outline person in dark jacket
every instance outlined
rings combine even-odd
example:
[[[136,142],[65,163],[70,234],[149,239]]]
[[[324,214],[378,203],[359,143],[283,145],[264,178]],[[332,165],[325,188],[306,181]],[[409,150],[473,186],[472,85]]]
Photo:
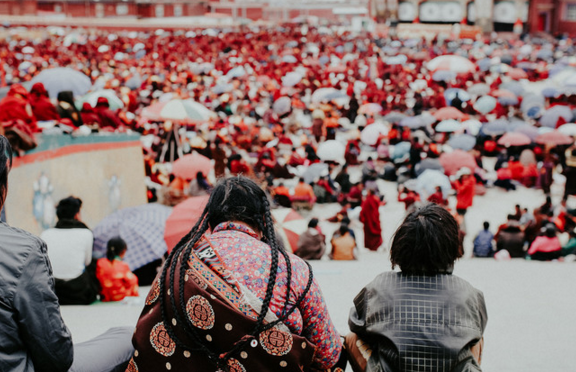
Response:
[[[69,119],[74,126],[78,127],[84,124],[81,115],[75,106],[74,102],[73,91],[63,91],[58,93],[57,100],[58,100],[58,104],[56,108],[58,113],[62,119]]]
[[[66,372],[73,363],[73,347],[71,335],[61,316],[59,305],[54,289],[54,281],[45,243],[37,237],[23,230],[0,223],[0,277],[0,356],[0,371],[21,371],[26,372],[43,371]],[[0,136],[0,210],[7,196],[7,179],[12,162],[10,145],[5,137]]]
[[[399,265],[401,272],[392,271],[381,273],[356,296],[349,318],[349,325],[353,334],[346,336],[346,344],[354,355],[354,345],[359,345],[358,338],[368,343],[372,357],[366,361],[369,371],[480,371],[482,340],[487,321],[487,314],[483,294],[464,280],[452,275],[454,262],[464,254],[460,241],[458,224],[448,211],[435,204],[428,204],[409,214],[395,233],[390,252],[392,268]]]
[[[518,221],[514,220],[513,215],[509,215],[507,223],[499,227],[497,234],[495,236],[497,252],[504,249],[507,250],[512,258],[520,258],[525,256],[524,248],[525,236]]]
[[[318,226],[319,219],[313,217],[309,222],[307,231],[301,234],[298,243],[298,247],[295,254],[301,258],[308,260],[318,260],[322,258],[325,252],[326,247],[325,242],[325,237],[320,230]]]
[[[117,372],[124,371],[134,350],[130,343],[134,327],[120,327],[112,328],[102,335],[83,343],[74,345],[71,334],[62,318],[58,301],[55,291],[51,265],[47,253],[47,246],[41,239],[25,231],[0,222],[0,288],[0,371],[37,372],[99,372],[104,371]],[[0,135],[0,210],[6,199],[8,187],[8,176],[12,163],[12,150],[6,137]]]

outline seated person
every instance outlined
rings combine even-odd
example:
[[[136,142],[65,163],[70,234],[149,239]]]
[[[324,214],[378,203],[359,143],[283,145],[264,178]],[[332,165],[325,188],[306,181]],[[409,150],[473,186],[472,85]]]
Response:
[[[199,196],[209,195],[210,191],[211,191],[212,187],[202,172],[197,172],[195,179],[191,180],[187,186],[187,194],[192,197]]]
[[[474,257],[492,257],[494,252],[493,251],[493,244],[494,236],[489,230],[490,224],[486,220],[483,224],[483,230],[479,232],[474,241],[474,246],[473,251]]]
[[[494,183],[494,186],[497,186],[503,188],[507,191],[514,190],[516,190],[516,186],[512,183],[512,174],[509,168],[508,167],[508,163],[503,163],[501,168],[497,171],[497,179]]]
[[[107,244],[107,250],[106,257],[97,260],[96,275],[101,285],[100,298],[102,302],[115,301],[120,301],[129,296],[138,296],[138,279],[130,270],[128,264],[124,263],[122,260],[127,250],[126,242],[118,236],[109,240]]]
[[[525,256],[524,247],[525,235],[521,228],[518,221],[515,220],[513,215],[508,215],[508,219],[506,223],[500,226],[496,235],[495,236],[497,252],[504,249],[507,250],[512,258],[519,258]]]
[[[349,324],[352,334],[346,335],[346,345],[351,355],[357,355],[355,348],[359,344],[355,337],[364,340],[372,351],[369,361],[362,357],[351,358],[353,366],[367,364],[367,371],[422,371],[422,366],[436,366],[436,368],[423,368],[428,371],[480,371],[481,353],[483,342],[483,334],[488,320],[483,294],[463,279],[452,275],[453,265],[464,254],[459,239],[459,225],[448,211],[435,204],[429,204],[409,214],[395,233],[390,252],[392,267],[399,266],[401,271],[390,271],[380,274],[357,295],[350,313]]]
[[[332,249],[329,257],[333,260],[353,260],[357,259],[355,252],[357,249],[357,245],[355,239],[351,233],[350,235],[350,230],[347,224],[342,223],[339,229],[334,234],[331,240]]]
[[[319,228],[318,224],[319,220],[316,218],[312,218],[308,224],[308,229],[300,235],[298,242],[298,247],[295,253],[298,256],[303,259],[310,260],[318,260],[322,258],[326,248],[325,241],[325,237]]]
[[[427,201],[431,203],[435,203],[442,206],[447,206],[449,201],[445,199],[442,190],[440,186],[436,186],[435,188],[435,192],[428,197]]]
[[[95,301],[98,293],[98,285],[93,266],[91,266],[93,244],[94,238],[92,233],[80,219],[80,210],[83,202],[78,198],[71,196],[60,201],[56,208],[58,221],[55,227],[45,230],[41,235],[41,239],[45,241],[48,247],[48,252],[55,279],[55,290],[61,305],[86,305]]]
[[[363,183],[358,182],[352,186],[350,192],[349,192],[347,197],[347,201],[351,206],[352,208],[356,208],[362,204],[363,194],[362,196],[362,191],[364,187]]]
[[[290,197],[290,192],[288,188],[282,183],[281,183],[273,190],[274,198],[275,202],[279,205],[283,207],[290,208],[292,207],[292,203]]]
[[[546,261],[556,259],[562,256],[562,248],[559,240],[556,234],[556,228],[554,224],[550,223],[544,227],[544,235],[536,238],[532,243],[528,251],[528,254],[532,260]]]
[[[306,207],[312,208],[316,200],[316,197],[314,193],[313,188],[311,185],[305,183],[303,178],[300,178],[298,183],[294,189],[294,193],[291,199],[293,203],[297,202],[298,203],[302,203],[306,204]]]

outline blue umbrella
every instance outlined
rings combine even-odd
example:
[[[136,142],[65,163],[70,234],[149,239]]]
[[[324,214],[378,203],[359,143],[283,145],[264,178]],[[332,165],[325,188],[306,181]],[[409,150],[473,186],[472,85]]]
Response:
[[[451,119],[447,120],[445,120],[441,122],[435,127],[435,131],[438,132],[453,132],[458,130],[462,128],[462,127],[461,123],[455,120]]]
[[[475,147],[476,143],[476,138],[472,136],[464,134],[460,135],[457,135],[453,137],[448,141],[448,145],[454,149],[460,149],[464,151],[469,151],[473,149]]]
[[[311,165],[304,171],[304,172],[302,176],[304,178],[304,182],[308,184],[317,180],[321,175],[325,175],[329,172],[327,163],[315,163]]]
[[[421,175],[419,175],[416,181],[416,191],[424,197],[428,196],[434,193],[437,186],[441,187],[444,199],[446,198],[452,189],[451,184],[449,179],[442,171],[430,169],[426,169]]]
[[[477,60],[477,64],[480,70],[484,72],[489,70],[492,64],[492,62],[490,58],[485,58],[478,61]]]
[[[409,154],[411,147],[411,146],[410,142],[400,142],[394,146],[392,153],[392,159],[394,160],[398,160],[403,158]]]
[[[90,78],[81,72],[68,68],[54,68],[50,69],[44,70],[32,79],[32,84],[39,82],[43,83],[51,98],[56,98],[58,94],[63,91],[72,91],[75,96],[83,96],[91,89],[92,85]]]
[[[402,119],[399,123],[400,126],[408,127],[409,128],[414,129],[426,126],[427,124],[425,119],[421,116],[415,116],[411,117],[406,117]]]
[[[516,97],[499,97],[498,100],[499,103],[505,106],[513,106],[518,104],[519,102],[518,98]]]
[[[498,135],[506,133],[508,130],[508,121],[503,119],[499,119],[492,122],[485,124],[481,129],[482,132],[487,135]]]
[[[419,162],[415,167],[415,172],[417,176],[419,176],[424,172],[427,170],[436,170],[441,172],[444,173],[444,169],[440,163],[438,159],[426,158]]]
[[[520,125],[513,129],[514,132],[521,133],[527,136],[533,141],[535,141],[536,137],[539,135],[538,128],[535,127],[527,124],[523,125]]]
[[[151,262],[161,258],[167,252],[167,248],[164,238],[164,231],[167,220],[173,208],[157,204],[146,204],[139,206],[122,209],[104,218],[94,229],[94,251],[97,255],[104,256],[106,252],[107,243],[111,238],[119,236],[127,243],[128,250],[123,260],[129,265],[131,270],[135,270]]]
[[[384,120],[390,123],[398,123],[407,117],[408,116],[404,114],[399,112],[391,112],[383,117],[383,121]]]
[[[497,104],[497,101],[494,97],[490,96],[483,96],[478,99],[474,105],[474,107],[478,112],[482,114],[486,114],[494,110]]]
[[[499,86],[499,89],[503,89],[508,90],[512,92],[517,96],[521,96],[524,92],[524,88],[523,87],[519,82],[515,81],[509,81],[511,82],[504,83]]]
[[[545,97],[550,98],[555,97],[559,94],[559,90],[557,88],[553,87],[547,87],[542,90],[542,95]]]
[[[448,81],[453,79],[456,77],[456,73],[452,71],[445,70],[441,70],[434,73],[432,79],[435,81]]]
[[[540,123],[544,126],[552,128],[555,128],[558,121],[561,116],[567,122],[571,122],[573,118],[573,114],[569,106],[557,105],[559,106],[554,106],[545,111],[540,119]]]
[[[445,91],[444,94],[446,102],[447,105],[451,105],[452,100],[458,96],[458,97],[461,101],[466,102],[470,100],[471,98],[468,92],[465,91],[461,89],[454,88],[450,88]]]
[[[407,61],[407,56],[402,54],[400,55],[394,56],[387,59],[386,62],[389,65],[401,65],[406,63]]]

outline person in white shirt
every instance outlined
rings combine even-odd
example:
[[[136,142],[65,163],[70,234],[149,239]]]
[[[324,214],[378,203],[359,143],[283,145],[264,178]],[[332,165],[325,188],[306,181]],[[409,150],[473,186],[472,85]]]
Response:
[[[80,212],[82,201],[78,198],[71,196],[60,201],[56,209],[58,221],[55,227],[44,231],[40,238],[46,242],[48,249],[48,254],[56,281],[56,293],[61,305],[72,304],[89,304],[95,301],[98,293],[98,283],[92,263],[92,253],[94,238],[92,233],[89,229],[80,219]]]

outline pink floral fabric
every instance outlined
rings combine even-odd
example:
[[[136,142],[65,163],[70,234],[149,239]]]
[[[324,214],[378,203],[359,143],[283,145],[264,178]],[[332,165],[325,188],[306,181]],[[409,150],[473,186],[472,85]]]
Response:
[[[220,256],[237,281],[243,284],[262,300],[264,299],[268,280],[271,261],[271,250],[269,246],[261,241],[256,233],[251,229],[241,224],[226,222],[217,226],[211,235],[207,236],[212,246]],[[314,359],[315,368],[323,369],[332,367],[338,360],[341,352],[342,341],[331,320],[319,286],[315,279],[309,291],[299,307],[289,317],[284,323],[294,333],[305,337],[316,346],[316,353]],[[306,262],[294,255],[290,254],[292,266],[292,276],[289,296],[289,304],[293,304],[305,289],[308,282],[309,271]],[[284,258],[280,255],[276,283],[270,308],[279,318],[282,314],[287,290],[287,267]]]

